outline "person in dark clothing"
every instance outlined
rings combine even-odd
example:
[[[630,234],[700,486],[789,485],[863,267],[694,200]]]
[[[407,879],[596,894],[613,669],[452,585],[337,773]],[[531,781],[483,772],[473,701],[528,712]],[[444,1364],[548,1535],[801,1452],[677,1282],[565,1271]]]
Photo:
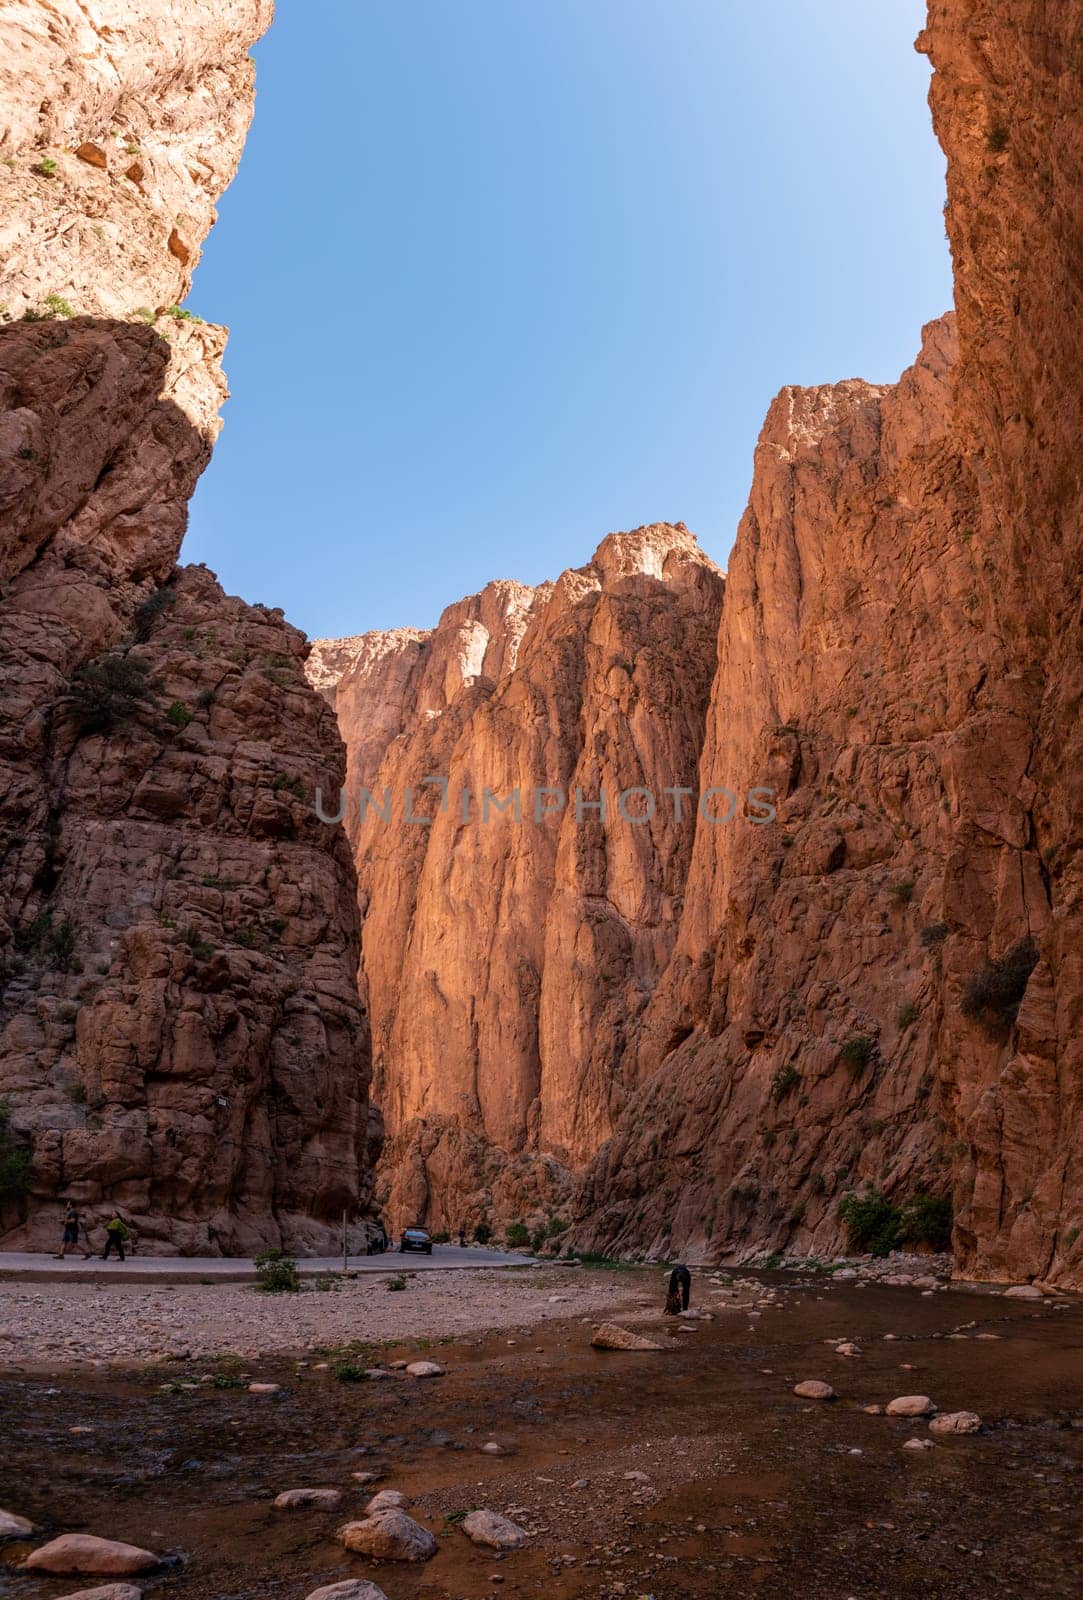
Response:
[[[677,1263],[670,1274],[665,1309],[667,1315],[677,1315],[681,1312],[688,1309],[690,1301],[691,1275],[687,1266]]]
[[[80,1215],[74,1202],[70,1201],[66,1204],[63,1220],[63,1231],[61,1248],[55,1259],[65,1259],[69,1247],[78,1248],[81,1223]],[[83,1249],[84,1259],[89,1260],[91,1255],[85,1248],[85,1240]]]
[[[102,1258],[107,1260],[115,1248],[121,1262],[125,1261],[125,1241],[130,1238],[130,1231],[115,1210],[105,1227],[106,1235],[106,1242]]]
[[[464,1226],[460,1226],[458,1234],[460,1248],[466,1248],[466,1231]]]

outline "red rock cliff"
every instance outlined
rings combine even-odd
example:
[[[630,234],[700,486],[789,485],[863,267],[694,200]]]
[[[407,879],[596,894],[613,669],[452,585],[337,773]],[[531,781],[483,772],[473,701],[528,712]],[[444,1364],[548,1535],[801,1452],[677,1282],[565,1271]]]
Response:
[[[304,680],[305,640],[275,612],[226,597],[205,569],[176,569],[188,500],[217,433],[224,331],[176,315],[221,191],[234,173],[253,105],[249,47],[271,19],[268,0],[53,4],[15,0],[0,19],[0,82],[8,115],[0,170],[5,202],[0,375],[0,1090],[14,1136],[32,1152],[30,1192],[0,1197],[4,1242],[53,1242],[60,1195],[83,1200],[91,1217],[118,1203],[158,1248],[231,1253],[263,1242],[327,1248],[346,1209],[355,1214],[369,1198],[367,1037],[354,986],[359,923],[348,843],[312,815],[313,787],[338,788],[344,761],[332,714]]]

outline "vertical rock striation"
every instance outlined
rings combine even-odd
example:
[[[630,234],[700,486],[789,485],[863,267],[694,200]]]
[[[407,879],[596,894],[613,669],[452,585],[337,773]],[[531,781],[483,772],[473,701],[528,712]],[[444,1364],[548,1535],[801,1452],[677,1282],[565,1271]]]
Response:
[[[0,331],[0,1094],[32,1161],[29,1193],[0,1196],[0,1228],[6,1243],[53,1241],[59,1195],[81,1199],[93,1214],[119,1203],[159,1249],[229,1253],[263,1243],[326,1248],[342,1219],[368,1202],[367,1036],[354,985],[359,922],[349,848],[342,834],[315,821],[312,788],[337,789],[345,762],[331,713],[304,679],[305,640],[274,611],[227,598],[206,570],[175,568],[191,494],[217,433],[224,331],[177,314],[219,195],[234,173],[252,110],[251,44],[271,20],[267,0],[54,4],[15,0],[0,19],[0,81],[9,115],[3,142],[5,324]]]
[[[501,581],[448,610],[431,636],[399,634],[315,645],[309,673],[330,693],[336,662],[352,660],[332,691],[350,755],[348,827],[355,839],[364,927],[361,987],[371,1015],[375,1092],[388,1128],[387,1168],[396,1220],[419,1213],[446,1227],[493,1212],[505,1219],[540,1214],[567,1199],[570,1175],[608,1135],[624,1101],[626,1046],[675,938],[692,838],[692,807],[682,827],[666,819],[664,789],[694,786],[722,592],[721,577],[684,528],[658,525],[606,538],[589,564],[536,591]],[[623,818],[617,794],[632,787],[648,788],[659,803],[654,819]],[[362,784],[393,811],[390,825],[356,805]],[[405,819],[407,788],[422,824]],[[446,804],[438,786],[421,782],[427,775],[447,780]],[[607,816],[576,800],[590,803],[607,794]],[[517,793],[520,812],[496,809]]]

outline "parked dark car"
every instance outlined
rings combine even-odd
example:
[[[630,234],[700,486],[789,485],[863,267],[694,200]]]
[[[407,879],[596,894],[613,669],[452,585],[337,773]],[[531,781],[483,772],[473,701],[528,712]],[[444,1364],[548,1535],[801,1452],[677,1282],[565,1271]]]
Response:
[[[410,1251],[424,1253],[431,1255],[433,1246],[431,1236],[425,1228],[418,1226],[404,1228],[400,1245],[400,1252],[405,1253]]]

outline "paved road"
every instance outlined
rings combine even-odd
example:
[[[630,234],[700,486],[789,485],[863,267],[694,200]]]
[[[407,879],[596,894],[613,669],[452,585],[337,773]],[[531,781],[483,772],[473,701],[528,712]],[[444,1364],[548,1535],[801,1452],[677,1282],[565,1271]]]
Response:
[[[245,1282],[257,1279],[251,1259],[131,1256],[122,1264],[113,1259],[107,1262],[94,1258],[85,1262],[79,1254],[58,1262],[52,1255],[8,1252],[0,1254],[0,1279],[49,1282],[65,1280],[84,1281],[191,1282]],[[536,1265],[530,1256],[479,1248],[436,1245],[431,1255],[392,1252],[349,1258],[350,1273],[385,1273],[404,1270],[419,1271]],[[342,1270],[342,1258],[300,1258],[297,1263],[299,1274],[308,1277]]]

